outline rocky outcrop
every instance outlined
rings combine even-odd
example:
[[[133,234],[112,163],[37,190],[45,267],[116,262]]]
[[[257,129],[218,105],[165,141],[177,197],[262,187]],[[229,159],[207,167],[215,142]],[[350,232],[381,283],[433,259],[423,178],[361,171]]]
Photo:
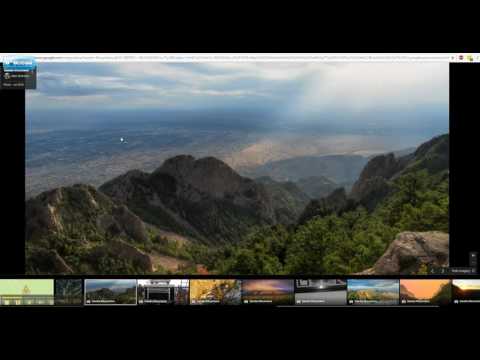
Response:
[[[96,227],[95,221],[99,215],[109,213],[115,204],[106,196],[98,191],[92,186],[78,184],[73,186],[63,187],[42,193],[26,202],[26,234],[27,240],[32,241],[53,233],[57,234],[70,232],[74,227]]]
[[[131,170],[124,174],[119,176],[112,180],[107,182],[98,189],[103,192],[101,188],[108,188],[108,195],[112,198],[116,199],[119,203],[127,203],[135,197],[138,197],[137,193],[149,193],[149,187],[148,182],[149,174],[145,172],[138,170]]]
[[[360,174],[359,179],[355,182],[349,195],[353,199],[361,204],[370,210],[374,209],[378,203],[388,196],[393,190],[393,181],[406,173],[422,170],[426,170],[430,175],[448,171],[449,167],[449,134],[444,134],[422,144],[412,153],[396,158],[393,153],[385,154],[373,157],[367,164]]]
[[[396,239],[392,242],[386,251],[374,265],[373,267],[364,271],[359,274],[366,275],[403,275],[416,274],[422,265],[426,266],[445,267],[449,266],[449,234],[435,231],[429,232],[403,232],[397,235]]]
[[[274,180],[269,177],[263,177],[255,179],[256,182],[263,185],[269,196],[274,204],[275,214],[276,221],[283,224],[290,224],[295,223],[297,219],[303,211],[310,200],[308,196],[293,182],[279,182]]]
[[[413,293],[408,290],[405,286],[404,284],[400,284],[400,295],[402,299],[407,299],[411,300],[416,299]]]
[[[444,157],[447,157],[449,152],[449,134],[445,134],[433,138],[430,140],[422,144],[416,149],[414,153],[415,157],[422,157],[428,154],[433,152]]]
[[[27,268],[34,269],[34,272],[39,273],[70,274],[74,272],[73,270],[58,253],[56,250],[47,249],[39,248],[34,248],[29,250],[26,257]]]
[[[370,160],[362,171],[359,178],[360,181],[376,177],[389,178],[395,174],[399,170],[398,165],[398,161],[393,153],[379,155],[374,157]],[[355,184],[352,191],[352,193],[355,188]]]
[[[370,210],[374,209],[376,205],[390,193],[391,187],[387,180],[394,176],[397,172],[401,170],[404,163],[396,159],[394,153],[376,156],[369,161],[361,173],[360,177],[354,184],[350,193],[350,197]]]
[[[112,241],[109,245],[109,251],[117,257],[125,259],[141,269],[146,272],[150,272],[154,271],[152,262],[150,256],[135,247],[120,240],[115,240],[117,241]]]
[[[128,263],[130,263],[136,268],[143,272],[153,272],[154,270],[153,264],[150,256],[145,253],[134,246],[127,243],[121,240],[113,240],[102,246],[97,248],[89,254],[89,262],[94,263],[97,258],[105,256],[110,257],[113,259],[119,259]]]
[[[225,163],[213,157],[197,159],[188,155],[180,155],[166,160],[154,173],[131,172],[107,182],[98,189],[118,203],[123,203],[133,212],[147,222],[153,224],[162,229],[193,237],[203,242],[238,242],[252,226],[291,222],[296,219],[305,206],[307,199],[299,197],[301,192],[294,184],[265,184],[239,175]]]
[[[121,226],[129,238],[130,236],[134,241],[144,243],[148,241],[148,236],[145,225],[141,219],[133,213],[124,205],[119,205],[113,209],[113,215],[116,220]]]
[[[148,242],[149,237],[144,222],[124,205],[113,202],[109,197],[89,185],[79,185],[60,188],[40,194],[26,202],[26,269],[32,273],[65,273],[107,271],[99,268],[99,257],[103,254],[114,259],[122,259],[119,263],[132,264],[137,268],[147,272],[152,270],[152,266],[148,256],[135,247]],[[125,272],[129,268],[125,264]]]
[[[393,186],[386,178],[378,177],[369,178],[356,183],[355,184],[350,197],[357,202],[363,206],[368,210],[371,211],[384,199],[390,195],[393,190]]]
[[[96,233],[103,236],[114,237],[120,236],[136,242],[146,242],[148,238],[144,222],[124,205],[117,205],[108,197],[91,186],[78,184],[70,187],[64,187],[40,194],[26,202],[26,233],[28,241],[34,241],[50,234],[64,235],[68,237],[76,238],[84,231],[84,240],[88,242],[90,240],[86,234]]]
[[[318,216],[321,217],[327,216],[334,213],[339,214],[352,209],[357,205],[352,200],[347,198],[346,192],[344,188],[338,188],[325,198],[312,200],[307,206],[299,218],[298,222],[300,225],[306,223],[311,219]]]
[[[152,175],[152,178],[159,174],[168,174],[176,180],[177,185],[177,195],[179,195],[193,201],[204,201],[206,197],[201,195],[207,195],[208,197],[222,201],[226,200],[234,205],[255,210],[259,216],[269,219],[274,221],[274,211],[271,200],[268,193],[263,186],[248,178],[242,177],[226,164],[220,160],[213,157],[208,157],[197,159],[188,155],[181,155],[166,160],[162,166],[156,170]]]
[[[414,171],[421,169],[427,170],[431,175],[449,169],[449,155],[450,151],[449,144],[449,135],[445,134],[434,138],[429,141],[424,143],[418,147],[414,154],[413,159],[405,167],[404,172]]]
[[[222,198],[229,193],[241,193],[244,187],[253,183],[250,179],[244,178],[238,174],[225,163],[213,157],[208,157],[197,159],[189,155],[179,155],[165,161],[154,173],[161,173],[168,174],[177,180],[211,196],[217,198]]]

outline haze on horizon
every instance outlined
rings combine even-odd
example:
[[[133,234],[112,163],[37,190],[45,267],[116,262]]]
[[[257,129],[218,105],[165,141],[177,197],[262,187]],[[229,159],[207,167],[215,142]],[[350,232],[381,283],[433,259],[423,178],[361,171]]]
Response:
[[[305,157],[338,154],[369,156],[387,152],[414,148],[435,136],[449,132],[448,108],[449,86],[449,71],[446,63],[237,63],[41,63],[38,68],[38,90],[26,91],[26,192],[29,196],[55,187],[83,183],[97,186],[130,170],[154,171],[168,158],[182,154],[198,157],[213,156],[225,162],[242,175],[249,176],[255,168],[275,161]]]
[[[50,123],[53,128],[74,128],[88,124],[94,126],[104,122],[111,124],[116,122],[139,123],[143,121],[161,124],[188,121],[189,126],[213,123],[217,126],[251,129],[298,131],[316,129],[348,132],[369,129],[374,130],[391,128],[412,131],[428,128],[431,133],[448,132],[448,118],[449,72],[447,63],[316,63],[292,62],[248,63],[142,63],[40,63],[38,70],[38,90],[26,92],[28,130]]]

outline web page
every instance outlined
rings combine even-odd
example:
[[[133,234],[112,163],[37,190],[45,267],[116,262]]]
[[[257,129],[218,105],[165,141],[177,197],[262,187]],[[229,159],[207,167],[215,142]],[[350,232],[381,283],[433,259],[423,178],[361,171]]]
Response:
[[[477,249],[467,239],[451,236],[451,206],[450,141],[452,122],[452,83],[460,76],[456,69],[479,69],[479,54],[0,54],[0,93],[21,93],[24,98],[24,178],[25,232],[23,273],[0,279],[0,305],[50,305],[91,306],[135,305],[342,306],[439,306],[478,301]]]

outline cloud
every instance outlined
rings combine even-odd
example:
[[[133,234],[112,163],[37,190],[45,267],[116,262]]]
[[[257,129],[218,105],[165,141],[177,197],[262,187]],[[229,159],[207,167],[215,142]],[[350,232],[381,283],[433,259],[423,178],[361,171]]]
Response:
[[[100,105],[104,107],[131,107],[187,108],[222,107],[235,105],[235,102],[244,100],[245,104],[262,101],[271,94],[260,87],[255,79],[236,83],[243,76],[236,73],[225,73],[224,69],[217,72],[207,67],[184,64],[142,63],[121,63],[117,64],[98,64],[98,70],[90,65],[87,72],[81,71],[82,64],[71,64],[71,71],[63,64],[56,70],[54,64],[47,64],[38,75],[38,90],[28,96],[28,104],[30,108],[54,108],[66,105],[70,106],[87,107]]]
[[[113,290],[117,290],[136,286],[136,281],[135,279],[123,280],[97,279],[87,280],[86,285],[87,289],[94,290],[99,289],[104,287]]]
[[[448,63],[343,63],[338,66],[327,71],[314,72],[305,82],[297,97],[290,105],[290,112],[309,112],[332,111],[340,109],[344,111],[360,112],[375,109],[395,108],[393,109],[410,108],[420,105],[439,105],[448,103]]]
[[[38,90],[27,92],[27,105],[30,112],[40,109],[54,110],[58,109],[93,110],[125,109],[208,110],[218,111],[227,109],[248,110],[261,110],[292,123],[306,121],[318,122],[322,117],[330,121],[341,115],[352,123],[367,121],[372,124],[397,120],[416,122],[418,115],[424,118],[437,118],[439,113],[445,114],[439,121],[447,122],[448,116],[448,63],[347,63],[285,62],[177,63],[139,62],[135,63],[54,63],[40,64],[38,76]]]

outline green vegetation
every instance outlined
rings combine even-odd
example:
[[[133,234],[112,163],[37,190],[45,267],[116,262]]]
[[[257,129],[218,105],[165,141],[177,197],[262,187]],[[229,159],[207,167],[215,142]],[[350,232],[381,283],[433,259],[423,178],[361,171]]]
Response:
[[[435,230],[449,232],[449,196],[448,191],[449,185],[448,178],[444,172],[430,177],[425,169],[414,173],[408,173],[395,181],[396,192],[383,204],[379,208],[377,212],[384,222],[390,226],[395,227],[401,230],[422,231],[426,231]]]
[[[135,286],[130,288],[127,288],[120,292],[114,292],[108,288],[104,288],[94,291],[86,291],[86,297],[87,301],[92,301],[93,304],[95,301],[102,300],[102,301],[109,300],[113,303],[118,304],[136,304],[136,290]]]
[[[159,207],[147,204],[149,202],[143,199],[141,201],[137,201],[129,204],[130,209],[146,222],[157,226],[167,228],[179,234],[189,236],[195,236],[195,234],[180,224],[175,220],[173,216],[163,209]]]
[[[146,274],[145,270],[140,267],[136,266],[133,262],[126,259],[112,256],[109,253],[97,258],[95,265],[96,273],[105,274]]]
[[[114,274],[171,273],[254,274],[299,274],[306,275],[355,273],[370,268],[385,252],[398,233],[405,231],[436,231],[449,232],[449,155],[448,134],[423,144],[410,156],[397,159],[392,155],[379,157],[380,161],[373,161],[360,178],[358,189],[349,196],[343,188],[336,189],[326,197],[308,202],[300,190],[290,183],[279,183],[267,178],[258,186],[238,176],[233,178],[239,190],[235,193],[227,191],[225,197],[211,196],[189,184],[160,173],[130,175],[102,186],[104,192],[83,184],[48,191],[26,202],[26,272],[37,274],[47,273]],[[212,171],[213,186],[219,181],[217,171]],[[129,200],[124,205],[122,196],[114,201],[117,191]],[[424,275],[427,270],[424,265],[414,271]],[[219,175],[230,179],[233,169]],[[164,237],[169,230],[180,237]],[[217,161],[214,169],[226,168]],[[213,170],[208,167],[204,169],[206,175]]]
[[[149,229],[148,234],[149,238],[147,242],[142,244],[136,244],[137,248],[145,252],[150,254],[154,252],[165,255],[181,259],[187,260],[191,260],[191,256],[183,244],[176,240],[171,240],[164,236],[157,235],[155,231]]]
[[[400,231],[449,231],[448,193],[448,177],[443,173],[431,176],[424,170],[405,174],[393,181],[394,191],[392,195],[382,201],[372,213],[360,206],[355,209],[338,214],[334,212],[315,217],[304,224],[296,227],[286,227],[282,225],[259,227],[255,228],[238,244],[213,249],[196,245],[187,249],[195,262],[204,264],[215,272],[229,274],[345,274],[361,271],[372,266]]]
[[[384,292],[373,289],[367,289],[363,290],[349,291],[348,294],[348,300],[372,300],[381,301],[390,300],[394,300],[398,298],[398,293],[388,292]]]
[[[400,231],[449,231],[449,214],[448,177],[446,172],[431,175],[425,170],[407,172],[391,182],[395,190],[370,213],[364,207],[348,205],[347,211],[336,211],[335,207],[324,210],[303,224],[286,226],[282,225],[252,227],[251,231],[237,243],[225,243],[216,247],[197,243],[180,244],[176,241],[170,241],[150,230],[146,242],[132,244],[147,254],[158,253],[189,261],[193,264],[203,264],[211,273],[228,274],[303,274],[347,274],[361,271],[372,266]],[[50,267],[50,264],[38,264],[39,256],[35,255],[35,248],[54,249],[76,273],[129,274],[146,273],[130,260],[113,256],[108,247],[111,237],[107,232],[102,232],[90,221],[67,222],[62,232],[51,233],[31,244],[27,243],[27,272],[32,273],[41,273],[40,268]],[[247,224],[242,223],[236,225],[228,224],[240,232]],[[182,271],[195,272],[193,267]],[[247,219],[240,216],[237,220],[241,221]],[[157,272],[163,273],[164,269],[158,268]],[[235,218],[228,218],[228,222],[233,222]],[[80,200],[76,206],[82,206]]]

